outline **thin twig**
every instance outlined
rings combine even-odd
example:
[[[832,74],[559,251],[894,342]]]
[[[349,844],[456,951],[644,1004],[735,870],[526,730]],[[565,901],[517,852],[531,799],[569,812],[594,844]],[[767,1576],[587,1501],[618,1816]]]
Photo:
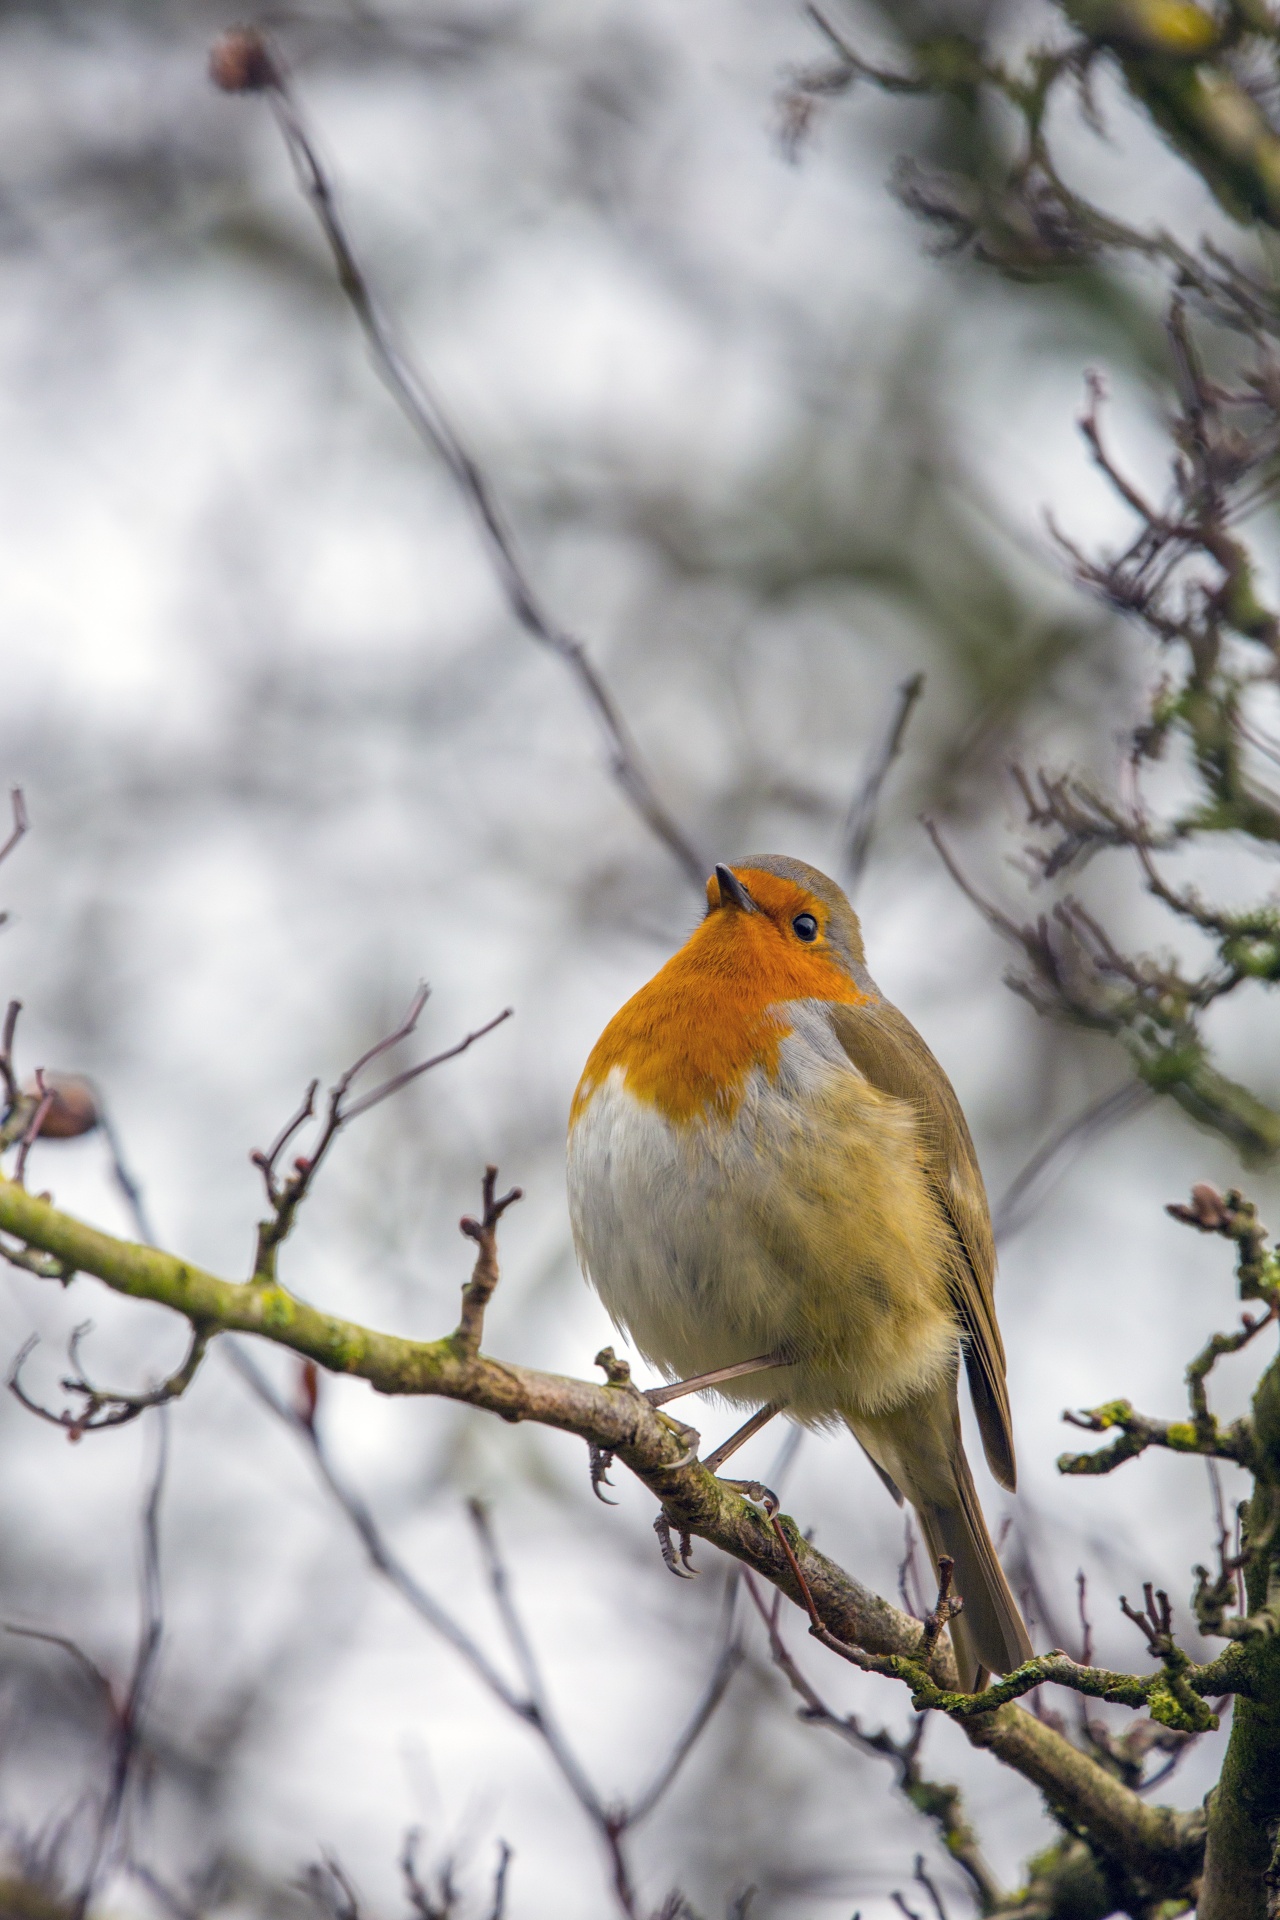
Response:
[[[22,1002],[13,999],[8,1004],[0,1037],[0,1080],[4,1088],[5,1102],[3,1120],[7,1122],[21,1098],[12,1057],[17,1021],[22,1009]]]
[[[604,1844],[616,1903],[627,1920],[635,1920],[636,1896],[623,1846],[625,1834],[653,1811],[672,1784],[718,1707],[741,1658],[727,1614],[726,1637],[702,1698],[651,1782],[630,1805],[609,1805],[590,1781],[554,1717],[534,1652],[511,1594],[510,1583],[488,1516],[478,1502],[470,1510],[499,1614],[521,1676],[522,1690],[511,1685],[458,1620],[424,1587],[387,1542],[364,1499],[348,1486],[329,1458],[314,1417],[314,1406],[303,1412],[281,1398],[240,1343],[231,1338],[222,1344],[240,1375],[261,1402],[303,1440],[326,1487],[359,1536],[372,1565],[428,1625],[452,1646],[494,1697],[540,1736],[556,1768]]]
[[[99,1105],[99,1124],[110,1156],[113,1179],[125,1202],[138,1240],[145,1245],[156,1245],[156,1239],[141,1185],[126,1162],[120,1137],[109,1111],[104,1102]]]
[[[297,1155],[283,1181],[277,1178],[279,1159],[305,1122],[314,1116],[318,1081],[312,1080],[300,1105],[267,1150],[255,1150],[250,1157],[261,1173],[272,1217],[259,1223],[254,1275],[256,1282],[274,1283],[277,1250],[290,1233],[299,1210],[333,1142],[348,1124],[422,1075],[455,1058],[513,1016],[509,1007],[451,1046],[385,1081],[367,1093],[349,1102],[347,1097],[355,1080],[371,1064],[413,1034],[430,993],[427,985],[420,984],[399,1027],[366,1049],[330,1089],[318,1138],[309,1153]]]
[[[459,1324],[454,1337],[461,1349],[472,1354],[479,1353],[486,1309],[499,1280],[497,1253],[497,1227],[507,1209],[523,1197],[522,1189],[515,1187],[502,1196],[496,1196],[497,1167],[491,1165],[486,1167],[482,1188],[482,1212],[480,1221],[466,1215],[460,1222],[460,1231],[477,1245],[477,1255],[472,1275],[464,1289]]]
[[[870,851],[881,793],[890,770],[901,751],[912,712],[923,691],[926,676],[920,672],[903,681],[896,690],[882,737],[870,756],[862,781],[850,804],[842,834],[842,864],[846,891],[851,897],[863,876]]]
[[[701,1699],[648,1786],[630,1803],[628,1825],[634,1828],[653,1811],[669,1789],[719,1705],[734,1675],[745,1657],[745,1651],[734,1630],[734,1603],[737,1591],[737,1575],[731,1572],[726,1596],[724,1642]]]
[[[68,1637],[44,1630],[6,1622],[3,1629],[12,1635],[52,1645],[66,1652],[87,1676],[96,1689],[110,1705],[113,1698],[113,1686],[108,1676],[77,1643]]]
[[[43,1070],[38,1068],[35,1075],[37,1092],[30,1118],[21,1139],[13,1175],[14,1183],[21,1187],[24,1183],[28,1157],[54,1102],[55,1096],[53,1090],[44,1084]]]
[[[1132,1079],[1091,1103],[1062,1126],[1023,1164],[992,1211],[992,1232],[998,1245],[1005,1245],[1026,1226],[1074,1161],[1098,1140],[1154,1102],[1155,1095],[1143,1081]]]
[[[193,1325],[187,1353],[178,1367],[154,1387],[135,1394],[96,1387],[88,1380],[79,1357],[80,1342],[92,1328],[92,1322],[83,1322],[73,1329],[68,1346],[68,1356],[74,1371],[60,1382],[64,1391],[80,1397],[82,1403],[78,1408],[55,1411],[30,1398],[22,1384],[21,1371],[38,1340],[34,1335],[20,1349],[7,1377],[10,1390],[26,1410],[66,1431],[70,1440],[79,1440],[84,1434],[128,1424],[147,1411],[181,1397],[193,1381],[207,1352],[210,1336],[207,1330]],[[68,1276],[65,1269],[50,1276],[64,1281]]]
[[[509,1646],[515,1658],[527,1693],[522,1715],[538,1730],[553,1760],[582,1807],[603,1831],[609,1826],[609,1816],[602,1801],[572,1751],[550,1707],[541,1672],[511,1590],[510,1578],[498,1548],[489,1517],[482,1503],[473,1499],[467,1507],[481,1550],[487,1576]]]
[[[376,371],[418,438],[444,465],[474,515],[507,604],[524,631],[563,662],[604,733],[613,778],[644,823],[675,858],[694,885],[701,888],[710,867],[663,804],[622,712],[582,642],[554,619],[529,577],[490,481],[458,433],[433,388],[400,341],[378,301],[346,227],[334,187],[275,48],[250,30],[238,30],[237,38],[247,46],[251,38],[250,78],[230,90],[265,91],[302,191],[316,217],[333,258],[339,285],[362,331]]]
[[[29,829],[29,821],[23,791],[20,787],[13,787],[11,791],[12,828],[7,838],[0,847],[0,862],[4,861],[13,851]]]
[[[360,1538],[374,1567],[426,1623],[455,1649],[493,1695],[511,1711],[526,1719],[523,1701],[457,1620],[428,1592],[388,1545],[363,1498],[348,1486],[331,1463],[315,1425],[281,1399],[239,1340],[227,1339],[222,1346],[234,1367],[262,1403],[304,1440],[321,1478]]]
[[[142,1720],[163,1634],[159,1527],[160,1507],[167,1465],[168,1425],[162,1414],[158,1426],[159,1436],[156,1465],[143,1512],[142,1542],[141,1619],[137,1651],[127,1688],[115,1711],[109,1783],[96,1828],[89,1864],[71,1909],[73,1920],[83,1920],[113,1856],[140,1747]]]
[[[907,1737],[900,1741],[886,1729],[867,1730],[855,1714],[839,1715],[820,1695],[789,1650],[780,1630],[781,1594],[775,1591],[767,1604],[754,1575],[748,1570],[744,1576],[748,1594],[767,1632],[771,1658],[801,1701],[800,1718],[810,1724],[824,1727],[860,1751],[891,1762],[899,1789],[935,1826],[946,1851],[967,1876],[982,1914],[995,1913],[1006,1897],[984,1858],[974,1832],[965,1816],[960,1789],[928,1778],[921,1769],[920,1756],[929,1716],[920,1713]]]

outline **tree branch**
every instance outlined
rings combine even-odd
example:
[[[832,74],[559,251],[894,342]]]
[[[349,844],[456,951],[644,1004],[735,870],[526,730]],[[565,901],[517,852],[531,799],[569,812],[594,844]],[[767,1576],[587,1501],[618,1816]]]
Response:
[[[473,1353],[458,1333],[433,1341],[413,1341],[369,1329],[299,1301],[277,1284],[229,1282],[172,1255],[114,1239],[0,1177],[0,1230],[131,1297],[156,1301],[217,1332],[252,1333],[290,1349],[327,1369],[366,1379],[381,1393],[436,1395],[459,1400],[514,1421],[532,1419],[610,1451],[658,1497],[671,1526],[709,1541],[817,1614],[825,1641],[846,1656],[907,1681],[919,1705],[935,1706],[955,1718],[971,1741],[1022,1773],[1107,1846],[1143,1883],[1159,1889],[1183,1889],[1199,1858],[1204,1817],[1149,1806],[1066,1740],[1015,1704],[1018,1695],[1048,1681],[1159,1710],[1161,1674],[1144,1677],[1082,1669],[1063,1655],[1047,1656],[975,1697],[955,1692],[955,1666],[946,1636],[940,1637],[927,1670],[919,1662],[927,1631],[812,1547],[784,1520],[776,1533],[765,1512],[689,1458],[680,1427],[613,1370],[613,1383],[601,1387]],[[1209,1669],[1191,1669],[1186,1678],[1194,1692],[1228,1692],[1241,1671],[1241,1650],[1233,1645]]]
[[[213,49],[209,69],[216,85],[228,92],[261,92],[267,96],[301,190],[314,212],[334,261],[340,288],[362,331],[375,369],[416,436],[444,465],[476,519],[500,587],[512,614],[527,633],[562,661],[604,734],[613,778],[643,822],[673,856],[692,883],[701,890],[710,867],[665,806],[617,702],[582,642],[553,617],[531,580],[488,478],[454,427],[437,394],[403,346],[382,311],[345,225],[337,195],[277,53],[255,28],[237,28],[222,37]]]

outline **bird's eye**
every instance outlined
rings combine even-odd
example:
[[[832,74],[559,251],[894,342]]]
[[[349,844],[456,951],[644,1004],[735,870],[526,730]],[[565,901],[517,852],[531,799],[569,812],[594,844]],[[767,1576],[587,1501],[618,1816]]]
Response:
[[[818,936],[818,924],[816,919],[812,914],[804,913],[795,917],[792,922],[793,931],[800,940],[807,942],[813,942]]]

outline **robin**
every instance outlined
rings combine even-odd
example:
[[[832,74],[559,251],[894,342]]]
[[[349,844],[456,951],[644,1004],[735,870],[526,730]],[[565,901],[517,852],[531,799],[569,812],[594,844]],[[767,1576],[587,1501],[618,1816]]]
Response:
[[[993,1304],[995,1254],[987,1198],[967,1125],[946,1075],[910,1022],[878,991],[866,968],[859,921],[841,889],[817,870],[788,857],[760,856],[717,867],[707,886],[708,912],[685,944],[611,1020],[590,1055],[572,1105],[568,1152],[569,1203],[578,1258],[616,1325],[673,1384],[650,1393],[655,1404],[707,1388],[757,1411],[706,1463],[713,1470],[778,1411],[812,1428],[845,1423],[895,1499],[912,1504],[934,1563],[949,1555],[963,1609],[951,1625],[961,1682],[969,1691],[1031,1656],[1031,1646],[983,1518],[961,1437],[957,1380],[962,1356],[987,1459],[1001,1486],[1014,1488],[1015,1467],[1004,1353]]]

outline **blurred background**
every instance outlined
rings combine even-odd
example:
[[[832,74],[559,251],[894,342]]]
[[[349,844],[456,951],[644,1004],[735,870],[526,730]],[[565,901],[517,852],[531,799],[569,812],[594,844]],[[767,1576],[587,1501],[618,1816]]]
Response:
[[[612,1330],[573,1266],[562,1179],[563,1125],[580,1065],[603,1022],[686,935],[700,900],[612,783],[600,737],[568,674],[514,626],[462,502],[378,386],[263,101],[211,90],[207,47],[232,16],[212,4],[71,0],[0,9],[1,779],[25,789],[34,830],[4,868],[3,994],[22,999],[21,1061],[94,1076],[162,1243],[230,1276],[245,1274],[261,1200],[249,1150],[267,1145],[314,1073],[326,1081],[396,1021],[423,978],[427,1050],[513,1005],[515,1019],[343,1136],[283,1260],[284,1281],[313,1302],[407,1335],[445,1332],[470,1261],[456,1228],[490,1159],[528,1195],[506,1220],[489,1351],[581,1376]],[[1160,472],[1159,284],[1093,269],[1022,285],[943,257],[887,187],[898,154],[955,161],[973,135],[948,107],[863,93],[829,103],[789,146],[779,93],[828,47],[791,0],[589,0],[389,6],[333,3],[270,16],[381,297],[503,499],[533,577],[609,678],[666,802],[707,860],[778,850],[839,872],[848,810],[906,677],[926,675],[858,893],[872,971],[941,1057],[969,1114],[994,1201],[1072,1115],[1126,1080],[1116,1048],[1040,1021],[1004,987],[1001,945],[943,871],[918,822],[927,809],[988,891],[1024,900],[1011,760],[1112,768],[1156,667],[1131,635],[1069,585],[1044,510],[1087,546],[1117,537],[1117,511],[1075,436],[1085,366],[1107,372],[1119,447],[1140,474]],[[307,1867],[336,1857],[370,1916],[401,1913],[400,1846],[417,1827],[424,1870],[453,1857],[465,1914],[486,1912],[499,1841],[513,1848],[506,1911],[520,1920],[589,1920],[612,1911],[599,1841],[531,1735],[372,1571],[305,1449],[218,1352],[171,1416],[161,1519],[163,1634],[122,1860],[96,1904],[119,1914],[314,1913]],[[1191,1564],[1212,1554],[1210,1494],[1200,1463],[1150,1457],[1109,1480],[1059,1480],[1060,1410],[1119,1394],[1172,1415],[1186,1358],[1234,1313],[1228,1257],[1162,1215],[1193,1179],[1232,1180],[1228,1148],[1151,1105],[1084,1149],[1006,1218],[1000,1294],[1022,1475],[1017,1499],[981,1483],[1042,1644],[1079,1648],[1076,1572],[1085,1571],[1099,1659],[1126,1667],[1142,1655],[1116,1596],[1166,1584],[1190,1644]],[[421,1581],[509,1668],[464,1503],[486,1501],[561,1721],[605,1802],[638,1792],[687,1720],[723,1644],[727,1567],[698,1545],[696,1582],[673,1581],[658,1557],[650,1496],[617,1473],[616,1510],[593,1501],[580,1443],[438,1403],[383,1403],[360,1383],[322,1380],[318,1420],[332,1458]],[[708,1918],[755,1886],[754,1920],[887,1915],[918,1851],[960,1914],[965,1884],[878,1761],[805,1724],[739,1597],[748,1656],[682,1774],[632,1842],[645,1913],[676,1887]],[[138,1635],[139,1515],[156,1462],[157,1417],[75,1444],[3,1398],[0,1617],[64,1636],[122,1681]],[[103,1699],[65,1648],[0,1637],[0,1833],[13,1875],[74,1885],[111,1740]],[[35,1333],[27,1387],[55,1405],[73,1327],[95,1378],[136,1387],[179,1359],[183,1332],[162,1312],[9,1272],[0,1290],[4,1363]],[[903,1523],[851,1441],[808,1436],[784,1461],[772,1428],[743,1455],[743,1472],[786,1472],[786,1506],[858,1578],[896,1595]],[[1078,181],[1117,212],[1213,235],[1223,217],[1099,73],[1100,126],[1058,130]],[[941,1725],[926,1735],[927,1770],[956,1781],[1005,1881],[1053,1832],[1032,1791]],[[101,1136],[34,1150],[30,1181],[113,1231],[132,1232]],[[912,1715],[902,1690],[825,1661],[790,1620],[797,1656],[834,1706],[905,1734]],[[841,27],[876,54],[922,9],[841,4]],[[1191,1806],[1215,1777],[1217,1736],[1205,1737],[1161,1793]],[[989,22],[1011,50],[1053,28],[1052,11],[1014,0]],[[1118,931],[1146,924],[1121,873],[1098,881]],[[1220,1035],[1266,1082],[1266,1048],[1233,1011]],[[288,1356],[255,1356],[287,1401],[297,1388]],[[1251,1375],[1224,1364],[1218,1404],[1234,1412]],[[959,0],[930,12],[981,25],[988,9]],[[696,1402],[710,1442],[734,1417]]]

